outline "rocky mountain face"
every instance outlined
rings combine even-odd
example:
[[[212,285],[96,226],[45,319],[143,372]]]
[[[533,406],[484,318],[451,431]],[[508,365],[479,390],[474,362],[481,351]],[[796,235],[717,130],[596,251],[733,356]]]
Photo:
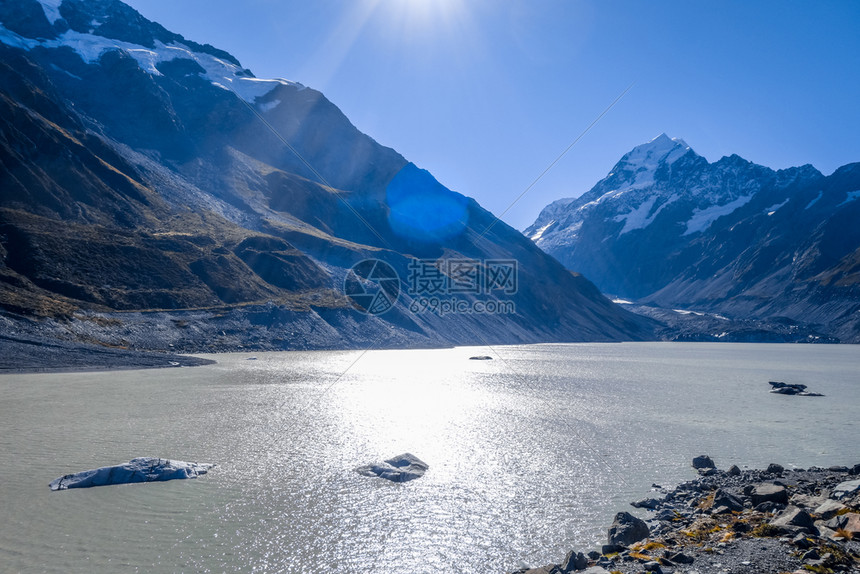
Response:
[[[7,337],[48,337],[134,348],[190,350],[266,349],[640,339],[653,336],[651,323],[611,303],[585,278],[569,271],[470,199],[449,190],[395,152],[362,133],[322,94],[295,82],[257,78],[228,53],[169,32],[117,0],[0,0],[0,309],[0,335]],[[378,277],[350,274],[350,269],[365,258],[385,261],[400,279],[396,290],[384,292],[397,303],[385,313],[368,313],[343,291],[346,283],[371,293],[381,285]],[[445,301],[463,303],[456,312],[432,304],[416,284],[434,271],[447,287],[432,294]],[[484,282],[499,260],[516,269],[506,285]]]
[[[734,340],[732,332],[744,331],[739,340],[831,341],[860,342],[860,162],[845,166],[826,177],[810,165],[776,171],[731,155],[711,164],[679,139],[671,139],[664,134],[626,154],[603,180],[579,198],[558,200],[546,207],[525,234],[569,268],[586,274],[602,291],[640,304],[639,311],[673,326],[683,337],[705,340]]]

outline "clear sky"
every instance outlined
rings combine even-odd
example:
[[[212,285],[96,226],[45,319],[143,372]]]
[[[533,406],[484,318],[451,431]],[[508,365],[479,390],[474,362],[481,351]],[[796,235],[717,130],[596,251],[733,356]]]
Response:
[[[776,169],[810,163],[827,175],[843,164],[860,161],[860,0],[701,1],[541,0],[135,0],[125,0],[145,16],[190,39],[228,50],[259,77],[284,77],[320,90],[360,129],[432,173],[447,187],[473,197],[494,213],[501,214],[623,91],[633,87],[503,219],[515,227],[525,229],[549,201],[586,192],[630,149],[663,133],[681,138],[711,162],[731,153]]]

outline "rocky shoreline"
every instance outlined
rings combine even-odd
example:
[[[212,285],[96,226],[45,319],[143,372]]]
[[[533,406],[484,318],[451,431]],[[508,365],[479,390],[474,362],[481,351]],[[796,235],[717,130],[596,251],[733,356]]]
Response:
[[[567,574],[573,572],[588,574],[638,574],[644,572],[686,574],[809,574],[860,573],[860,466],[786,470],[778,464],[770,464],[766,470],[742,470],[735,466],[719,471],[707,455],[693,459],[693,465],[701,476],[670,490],[654,484],[654,497],[631,503],[634,507],[648,510],[648,516],[644,520],[625,512],[618,513],[607,535],[607,543],[598,550],[569,552],[561,563],[536,568],[515,570],[512,574]]]

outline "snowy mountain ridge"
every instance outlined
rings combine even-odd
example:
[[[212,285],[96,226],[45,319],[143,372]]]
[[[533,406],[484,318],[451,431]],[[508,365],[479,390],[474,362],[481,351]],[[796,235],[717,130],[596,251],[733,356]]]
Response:
[[[153,76],[162,76],[157,66],[162,63],[180,59],[192,60],[200,66],[199,74],[216,86],[236,93],[239,97],[252,104],[281,85],[303,88],[302,84],[282,79],[259,79],[237,64],[204,51],[197,50],[181,41],[176,41],[166,44],[155,38],[151,47],[98,34],[96,28],[91,28],[84,32],[68,29],[52,38],[30,38],[22,36],[0,24],[0,41],[10,46],[30,50],[38,46],[47,49],[70,48],[88,64],[96,63],[105,52],[114,50],[123,52],[134,59],[142,70]],[[62,19],[59,11],[61,2],[53,0],[40,0],[47,20],[54,26]],[[89,23],[97,27],[101,24],[97,19]]]
[[[666,208],[682,199],[690,204],[688,217],[679,230],[680,234],[687,235],[704,231],[717,219],[744,205],[760,187],[759,178],[753,178],[740,185],[734,181],[740,173],[753,167],[767,170],[769,176],[777,173],[734,156],[725,157],[713,164],[709,164],[682,139],[662,134],[649,142],[638,146],[623,156],[604,179],[580,197],[557,200],[543,210],[533,225],[523,232],[543,248],[551,249],[574,240],[584,218],[598,206],[603,206],[603,216],[611,221],[624,224],[616,231],[619,235],[650,226]],[[699,170],[695,176],[678,185],[678,174],[691,170]],[[713,170],[700,170],[707,165],[714,165]],[[790,177],[783,177],[788,184]]]
[[[810,164],[776,171],[731,154],[711,164],[683,141],[663,134],[626,154],[599,183],[580,197],[557,200],[548,205],[524,233],[567,267],[591,278],[604,293],[661,306],[767,318],[777,315],[800,321],[838,322],[839,339],[860,340],[860,229],[855,222],[860,218],[860,164],[847,164],[826,178]]]

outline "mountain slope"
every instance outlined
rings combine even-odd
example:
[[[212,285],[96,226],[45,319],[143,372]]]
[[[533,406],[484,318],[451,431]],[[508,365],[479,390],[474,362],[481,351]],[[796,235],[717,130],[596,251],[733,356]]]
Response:
[[[361,132],[321,93],[291,81],[257,79],[225,51],[191,42],[147,20],[117,0],[24,0],[0,3],[0,304],[18,329],[137,348],[207,350],[385,345],[389,346],[629,339],[651,337],[651,324],[609,302],[585,279],[569,272],[510,227],[499,223],[475,202],[440,185],[432,176]],[[517,289],[445,294],[469,305],[466,313],[422,312],[420,293],[410,289],[416,259],[434,261],[447,274],[456,260],[470,260],[482,274],[489,259],[516,262]],[[388,262],[401,278],[401,293],[393,310],[377,315],[359,312],[343,291],[350,267],[369,257]],[[515,313],[474,312],[475,303],[513,302]]]
[[[776,171],[752,163],[734,155],[710,164],[681,140],[669,138],[664,134],[626,154],[603,180],[580,198],[560,200],[547,206],[525,234],[568,267],[588,275],[603,292],[667,308],[682,308],[721,314],[740,319],[784,319],[808,325],[843,341],[860,342],[860,277],[857,266],[860,241],[860,164],[850,164],[825,177],[810,165]]]

